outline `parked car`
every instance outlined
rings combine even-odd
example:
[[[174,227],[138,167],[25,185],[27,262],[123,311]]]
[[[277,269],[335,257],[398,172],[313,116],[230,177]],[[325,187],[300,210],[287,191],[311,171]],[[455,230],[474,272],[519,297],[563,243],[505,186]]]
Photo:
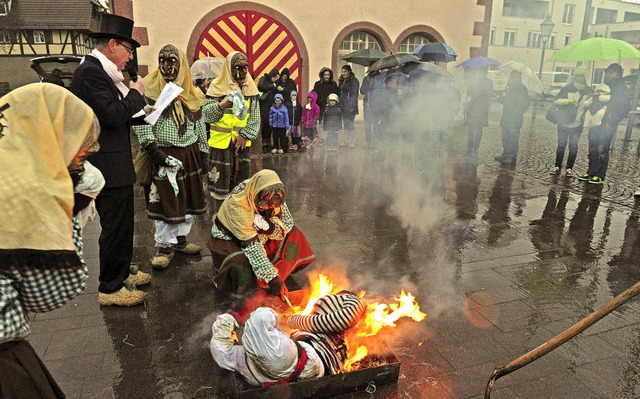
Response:
[[[78,56],[62,55],[58,55],[56,56],[47,56],[37,57],[30,60],[32,62],[31,67],[38,75],[41,82],[55,83],[69,89],[70,82],[74,71],[80,63],[82,57]]]

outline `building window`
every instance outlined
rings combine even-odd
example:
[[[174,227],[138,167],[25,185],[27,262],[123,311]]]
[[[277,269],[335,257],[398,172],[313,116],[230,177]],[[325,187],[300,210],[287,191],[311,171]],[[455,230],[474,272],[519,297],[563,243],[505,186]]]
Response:
[[[400,52],[406,52],[410,53],[415,49],[423,44],[433,42],[423,34],[418,33],[414,33],[404,39],[400,45]]]
[[[565,35],[564,44],[565,46],[569,44],[570,44],[571,40],[571,34],[567,34]]]
[[[552,33],[548,40],[547,47],[547,48],[552,49],[554,49],[556,44],[556,34],[554,33]]]
[[[492,28],[490,31],[490,45],[493,45],[495,42],[495,38],[496,28]]]
[[[44,31],[33,31],[33,42],[38,44],[42,44],[46,43],[46,41]]]
[[[604,81],[604,74],[605,68],[595,68],[594,71],[593,76],[593,80],[592,84],[594,85],[596,84],[603,83]]]
[[[539,32],[528,32],[527,45],[527,47],[534,48],[540,48],[542,43],[541,38],[541,33]]]
[[[347,35],[343,40],[339,49],[347,52],[351,52],[362,49],[371,48],[382,50],[379,41],[375,37],[368,33],[363,31],[356,31]]]
[[[640,13],[630,12],[625,12],[624,17],[624,22],[639,21],[640,21]]]
[[[562,20],[562,24],[569,25],[573,24],[574,17],[575,5],[573,4],[565,4],[564,9]]]
[[[503,45],[508,46],[514,46],[515,44],[516,35],[516,31],[512,31],[506,30],[504,33],[504,38]]]
[[[617,10],[610,9],[598,8],[596,14],[596,19],[595,24],[603,24],[614,23],[616,22],[617,14]]]
[[[4,16],[8,15],[8,5],[6,1],[0,1],[0,16]]]

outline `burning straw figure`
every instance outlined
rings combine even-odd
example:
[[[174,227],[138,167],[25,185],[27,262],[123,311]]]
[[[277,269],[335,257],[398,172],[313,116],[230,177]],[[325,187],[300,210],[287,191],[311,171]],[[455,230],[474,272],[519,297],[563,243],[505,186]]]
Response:
[[[240,373],[249,384],[256,386],[267,386],[320,377],[341,372],[347,359],[347,348],[344,338],[344,332],[357,324],[366,314],[367,304],[359,297],[347,291],[336,294],[321,297],[315,304],[311,315],[292,315],[287,318],[288,326],[297,330],[289,336],[278,328],[280,315],[270,308],[262,307],[254,311],[245,322],[241,344],[236,344],[234,337],[234,330],[242,320],[242,316],[235,317],[228,313],[218,316],[212,327],[213,335],[210,342],[210,350],[215,361],[222,368]]]
[[[315,256],[302,232],[294,226],[293,219],[285,202],[284,186],[275,171],[265,169],[258,172],[251,178],[239,184],[223,202],[215,219],[209,244],[214,268],[214,283],[219,291],[229,291],[233,294],[245,294],[258,286],[267,288],[270,293],[285,298],[287,291],[284,282],[288,276],[313,262]]]

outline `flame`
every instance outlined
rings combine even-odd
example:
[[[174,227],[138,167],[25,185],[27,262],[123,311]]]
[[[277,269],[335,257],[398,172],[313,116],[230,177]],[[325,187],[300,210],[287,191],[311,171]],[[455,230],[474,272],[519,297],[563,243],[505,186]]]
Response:
[[[369,351],[362,337],[374,336],[383,328],[395,327],[398,320],[403,317],[408,317],[417,322],[422,321],[427,315],[420,311],[419,305],[413,295],[402,290],[400,295],[393,299],[397,302],[388,304],[375,302],[368,304],[367,313],[363,321],[357,324],[345,337],[348,350],[347,359],[344,366],[344,371],[350,371],[355,363],[363,359],[368,355]],[[324,296],[342,291],[343,287],[337,287],[330,278],[323,274],[319,274],[317,279],[311,283],[311,294],[308,302],[304,310],[300,311],[301,307],[294,308],[293,312],[298,314],[309,315],[318,299]],[[366,292],[361,290],[359,297],[363,298]]]

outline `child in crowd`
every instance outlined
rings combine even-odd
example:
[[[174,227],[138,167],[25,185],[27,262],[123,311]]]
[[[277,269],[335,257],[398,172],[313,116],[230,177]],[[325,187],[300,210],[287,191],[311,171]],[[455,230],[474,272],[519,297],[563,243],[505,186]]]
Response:
[[[283,96],[279,93],[274,96],[274,104],[271,108],[269,114],[269,125],[272,129],[274,147],[270,153],[274,154],[278,153],[283,154],[285,149],[288,149],[288,140],[286,136],[286,131],[289,125],[289,117],[287,109],[283,104]]]
[[[335,150],[337,145],[338,137],[338,133],[342,128],[342,117],[341,110],[338,104],[339,98],[337,94],[332,93],[328,97],[328,103],[323,116],[323,131],[326,132],[327,150]]]
[[[298,97],[298,93],[295,90],[290,92],[290,101],[286,103],[286,107],[288,112],[289,118],[289,129],[292,140],[291,145],[289,149],[295,151],[302,147],[301,133],[299,127],[302,115],[302,105],[297,101]]]
[[[306,147],[310,146],[313,141],[317,139],[317,131],[318,121],[320,117],[320,108],[316,101],[318,96],[316,92],[312,91],[307,96],[306,104],[302,111],[302,138],[303,142],[306,142]]]

